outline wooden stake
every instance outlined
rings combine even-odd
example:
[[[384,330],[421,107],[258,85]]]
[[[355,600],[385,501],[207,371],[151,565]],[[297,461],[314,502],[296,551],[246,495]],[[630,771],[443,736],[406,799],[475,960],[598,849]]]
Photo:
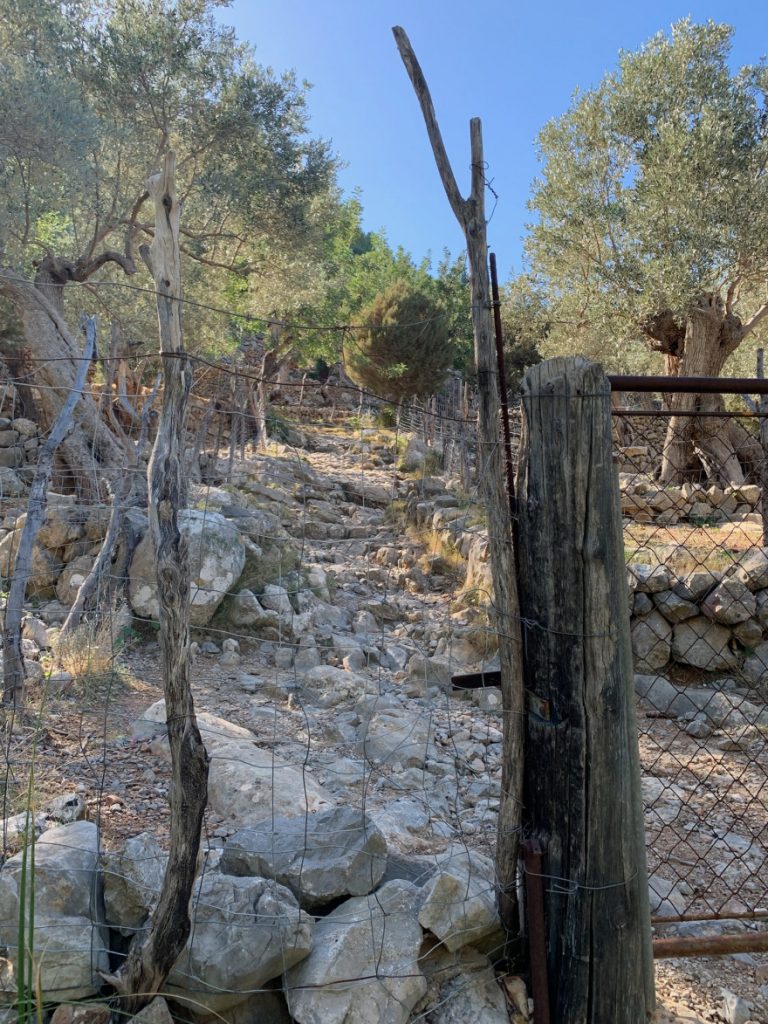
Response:
[[[515,562],[508,499],[505,492],[503,454],[500,441],[499,400],[489,279],[485,210],[485,169],[480,118],[470,120],[471,170],[471,190],[468,199],[462,197],[446,153],[427,83],[404,30],[397,26],[392,30],[401,56],[417,96],[444,190],[454,213],[465,234],[470,269],[475,358],[478,379],[480,472],[488,518],[489,549],[494,585],[494,612],[499,637],[504,715],[504,745],[502,791],[496,859],[502,920],[511,935],[518,931],[516,884],[521,806],[523,761],[521,645]]]

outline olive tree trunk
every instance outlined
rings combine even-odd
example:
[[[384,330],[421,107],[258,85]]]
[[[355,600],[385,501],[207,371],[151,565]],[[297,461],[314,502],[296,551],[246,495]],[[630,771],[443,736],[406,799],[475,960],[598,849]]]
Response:
[[[690,413],[703,412],[710,413],[724,411],[723,397],[715,394],[670,393],[667,397],[668,408],[677,415],[670,417],[663,451],[660,478],[663,484],[677,484],[704,473],[710,482],[723,486],[743,484],[749,471],[759,464],[760,446],[737,421],[709,415],[698,417]],[[740,323],[729,318],[718,301],[710,297],[686,318],[682,355],[666,354],[666,369],[671,376],[698,377],[719,377],[728,358],[740,344],[743,334]]]

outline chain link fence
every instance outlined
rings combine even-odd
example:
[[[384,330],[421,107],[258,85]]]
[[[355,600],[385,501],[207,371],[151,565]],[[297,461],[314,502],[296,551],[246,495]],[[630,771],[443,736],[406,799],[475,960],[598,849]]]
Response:
[[[614,389],[614,456],[618,463],[630,603],[653,921],[659,925],[679,922],[674,932],[685,934],[685,921],[729,921],[729,930],[751,930],[768,917],[768,703],[768,554],[764,545],[758,417],[748,413],[695,409],[675,416],[646,395],[618,395]],[[713,462],[714,440],[721,442],[719,457],[731,460],[729,468]],[[738,482],[726,482],[729,470]]]

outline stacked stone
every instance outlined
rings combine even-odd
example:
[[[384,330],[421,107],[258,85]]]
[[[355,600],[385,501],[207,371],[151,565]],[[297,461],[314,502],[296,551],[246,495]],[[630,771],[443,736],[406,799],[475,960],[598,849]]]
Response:
[[[24,418],[16,418],[0,417],[0,498],[14,498],[24,493],[26,485],[30,483],[38,457],[38,449],[42,443],[41,434],[35,421]]]
[[[622,514],[634,523],[656,524],[662,526],[672,526],[681,522],[698,523],[737,522],[761,522],[760,508],[761,492],[757,485],[745,485],[722,488],[714,485],[707,488],[697,484],[685,483],[680,486],[660,486],[647,475],[638,473],[620,473],[620,481]]]
[[[768,549],[755,549],[727,574],[704,569],[678,577],[665,565],[650,566],[638,563],[628,563],[628,576],[632,609],[631,629],[636,668],[642,672],[658,672],[673,662],[707,671],[739,671],[749,683],[762,686],[768,678],[768,642],[764,640],[768,626]]]

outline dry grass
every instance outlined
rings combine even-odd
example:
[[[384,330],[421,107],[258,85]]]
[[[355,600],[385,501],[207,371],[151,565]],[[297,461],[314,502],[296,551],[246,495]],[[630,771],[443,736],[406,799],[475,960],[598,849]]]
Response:
[[[627,561],[637,561],[652,565],[664,564],[674,571],[682,574],[701,568],[723,571],[739,561],[744,554],[754,548],[762,546],[762,526],[758,523],[746,523],[730,522],[708,525],[681,524],[674,526],[632,523],[624,527],[624,539]]]

